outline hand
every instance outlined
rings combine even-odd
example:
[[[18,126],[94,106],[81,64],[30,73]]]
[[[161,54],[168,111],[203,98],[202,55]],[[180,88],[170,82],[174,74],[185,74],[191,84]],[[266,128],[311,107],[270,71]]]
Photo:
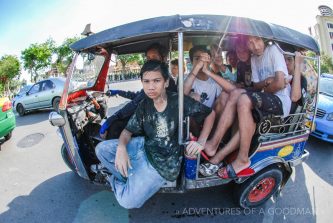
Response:
[[[199,73],[200,69],[201,71],[204,65],[204,62],[200,60],[193,68],[191,72],[189,73],[191,73],[195,76]]]
[[[107,131],[106,131],[103,133],[100,132],[100,136],[102,139],[106,139],[107,133]]]
[[[119,94],[119,90],[110,90],[106,92],[106,95],[110,97],[111,96],[113,96]]]
[[[291,84],[292,78],[292,76],[291,75],[287,75],[289,76],[284,79],[285,82],[284,83],[286,88],[288,85],[289,84]]]
[[[199,102],[201,102],[201,98],[199,94],[194,92],[191,92],[189,95],[190,97]]]
[[[300,66],[298,67],[302,68],[302,64],[304,63],[304,57],[300,52],[296,51],[295,52],[295,66]]]
[[[126,148],[120,145],[118,145],[118,146],[115,159],[115,168],[119,171],[122,176],[127,177],[128,177],[128,168],[132,169],[132,168],[128,155]]]
[[[187,146],[185,151],[185,155],[189,157],[193,157],[198,155],[204,148],[205,147],[196,141],[190,141],[190,142]]]
[[[240,83],[235,83],[236,87],[239,88],[245,88],[245,84],[242,82]]]

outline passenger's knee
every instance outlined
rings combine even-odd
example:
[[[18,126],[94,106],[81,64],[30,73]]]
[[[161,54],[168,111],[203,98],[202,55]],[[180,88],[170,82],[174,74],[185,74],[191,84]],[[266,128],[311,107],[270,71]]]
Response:
[[[237,107],[238,111],[242,111],[247,110],[252,108],[252,103],[249,97],[245,94],[244,94],[242,95],[241,95],[237,103]]]
[[[234,90],[230,93],[229,100],[231,102],[236,103],[244,90],[240,89],[236,89]]]
[[[95,153],[98,158],[100,158],[102,153],[103,153],[103,151],[105,147],[104,145],[103,147],[104,143],[105,142],[100,142],[95,148]]]
[[[95,148],[95,152],[96,156],[100,159],[103,155],[104,154],[107,152],[111,153],[115,153],[116,152],[117,144],[115,141],[116,140],[108,140],[106,141],[100,142]]]

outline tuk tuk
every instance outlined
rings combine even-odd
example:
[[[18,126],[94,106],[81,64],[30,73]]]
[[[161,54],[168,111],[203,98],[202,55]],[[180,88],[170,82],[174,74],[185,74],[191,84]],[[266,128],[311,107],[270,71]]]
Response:
[[[276,44],[283,53],[285,53],[279,45],[289,45],[300,51],[312,51],[316,56],[306,58],[306,66],[302,73],[307,80],[307,91],[303,104],[298,106],[295,112],[286,117],[278,116],[272,116],[261,117],[251,144],[250,152],[251,168],[256,173],[249,177],[241,177],[234,180],[228,179],[222,179],[217,176],[205,177],[200,175],[198,168],[203,159],[199,155],[195,165],[189,165],[184,157],[181,173],[176,181],[166,183],[160,192],[183,192],[235,182],[235,197],[237,204],[244,208],[254,207],[263,203],[274,195],[278,195],[290,177],[293,171],[292,167],[300,164],[310,155],[305,149],[305,145],[313,126],[316,115],[316,104],[317,100],[320,68],[319,64],[319,47],[313,38],[288,28],[251,19],[231,16],[215,15],[174,15],[143,20],[115,27],[89,36],[74,43],[71,47],[76,53],[75,57],[67,72],[67,78],[58,111],[50,113],[49,120],[52,125],[57,126],[64,142],[61,148],[62,158],[69,168],[83,178],[95,183],[108,185],[106,179],[109,173],[102,170],[93,171],[91,167],[99,163],[95,153],[95,147],[102,140],[99,136],[99,129],[106,113],[96,111],[96,105],[106,108],[106,89],[111,58],[118,55],[141,53],[151,44],[157,42],[169,49],[170,53],[176,52],[178,57],[179,71],[178,89],[179,93],[179,118],[178,141],[181,150],[190,139],[188,118],[184,117],[183,108],[184,97],[183,93],[184,72],[183,68],[184,54],[194,45],[208,45],[215,43],[224,50],[231,49],[239,35],[257,36],[263,38],[270,44]],[[234,154],[230,154],[223,162],[228,163],[232,162],[235,158]]]

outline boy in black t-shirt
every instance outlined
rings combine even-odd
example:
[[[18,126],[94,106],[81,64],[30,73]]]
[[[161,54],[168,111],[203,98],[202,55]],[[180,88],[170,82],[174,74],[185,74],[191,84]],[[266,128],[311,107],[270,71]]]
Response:
[[[167,64],[157,61],[147,61],[142,68],[140,74],[144,92],[146,96],[140,103],[134,114],[121,134],[119,140],[113,140],[105,141],[97,145],[96,150],[96,154],[103,166],[110,170],[113,175],[109,180],[119,204],[126,208],[138,208],[142,206],[144,202],[159,190],[166,181],[173,181],[177,179],[180,169],[183,154],[178,144],[178,94],[166,91],[169,78]],[[203,129],[198,140],[190,142],[186,148],[185,153],[189,156],[195,156],[204,148],[206,140],[211,130],[215,118],[215,114],[211,109],[189,97],[184,96],[184,116],[190,116],[194,118],[199,122],[204,121]],[[139,137],[131,138],[132,134],[141,135],[145,137]]]

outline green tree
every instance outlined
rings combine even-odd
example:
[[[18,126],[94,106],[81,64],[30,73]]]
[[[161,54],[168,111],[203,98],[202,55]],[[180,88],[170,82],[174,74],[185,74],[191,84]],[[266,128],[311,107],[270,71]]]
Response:
[[[321,53],[321,59],[320,61],[321,73],[333,73],[333,65],[332,58],[328,56],[322,52]],[[318,66],[316,61],[310,61],[310,63],[314,68],[318,73]],[[309,52],[308,51],[307,56],[311,57],[315,57],[317,55],[313,52]]]
[[[23,61],[23,65],[26,70],[30,73],[31,77],[31,81],[32,81],[36,82],[41,74],[40,72],[50,66],[53,53],[55,50],[55,44],[53,40],[49,38],[46,42],[39,44],[38,43],[32,44],[26,49],[21,52],[21,58]]]
[[[117,60],[119,60],[121,62],[122,66],[122,77],[124,80],[125,69],[126,71],[126,65],[129,63],[136,62],[140,65],[141,65],[145,62],[144,61],[142,54],[138,53],[137,54],[133,54],[119,55],[117,56]]]
[[[10,89],[11,83],[13,83],[15,77],[19,77],[20,73],[20,63],[17,57],[16,56],[8,55],[4,55],[0,60],[0,78],[1,92],[3,91],[7,91],[7,94],[10,94]]]
[[[79,40],[81,38],[79,37],[74,37],[72,38],[66,38],[63,43],[59,46],[55,48],[55,53],[57,57],[56,61],[52,66],[57,69],[58,72],[64,75],[68,67],[71,63],[75,52],[70,49],[70,45]]]
[[[324,54],[321,57],[321,73],[333,73],[333,67],[332,58]]]

